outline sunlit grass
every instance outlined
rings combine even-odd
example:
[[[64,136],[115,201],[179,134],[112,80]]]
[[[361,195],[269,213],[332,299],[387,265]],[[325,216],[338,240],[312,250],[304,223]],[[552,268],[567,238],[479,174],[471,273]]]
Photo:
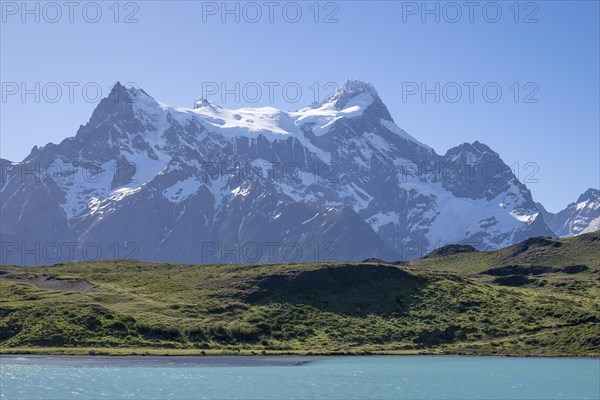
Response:
[[[571,238],[561,241],[561,247],[529,250],[520,256],[524,259],[555,266],[586,264],[590,269],[578,274],[551,273],[533,277],[532,283],[518,288],[497,285],[492,277],[478,272],[514,261],[506,258],[507,251],[453,255],[442,258],[417,260],[403,267],[373,263],[261,265],[178,265],[130,261],[86,262],[44,267],[0,267],[8,275],[33,276],[42,274],[88,281],[94,288],[84,291],[51,290],[12,280],[0,279],[0,353],[26,352],[54,354],[160,354],[166,355],[257,354],[504,354],[558,356],[600,356],[600,270],[597,241],[588,242]]]

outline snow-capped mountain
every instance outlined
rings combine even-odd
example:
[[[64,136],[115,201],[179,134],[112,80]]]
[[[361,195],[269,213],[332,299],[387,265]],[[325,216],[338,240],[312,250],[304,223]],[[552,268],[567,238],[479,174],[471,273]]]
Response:
[[[0,228],[3,263],[32,264],[91,258],[133,257],[145,260],[201,263],[206,262],[271,262],[276,261],[355,260],[367,258],[412,259],[448,243],[466,243],[480,249],[498,248],[535,236],[553,236],[529,192],[496,153],[482,143],[462,144],[440,156],[396,125],[374,87],[366,82],[348,80],[326,100],[290,113],[269,107],[229,110],[200,98],[192,108],[173,107],[160,103],[142,90],[135,91],[118,84],[98,105],[87,124],[81,127],[75,136],[34,150],[21,164],[4,161],[0,195],[2,218]]]
[[[543,214],[544,219],[549,227],[560,237],[567,237],[600,230],[600,190],[592,188],[590,188],[582,194],[581,194],[576,202],[570,204],[564,209],[557,213],[552,213],[548,211],[538,202],[537,206]]]

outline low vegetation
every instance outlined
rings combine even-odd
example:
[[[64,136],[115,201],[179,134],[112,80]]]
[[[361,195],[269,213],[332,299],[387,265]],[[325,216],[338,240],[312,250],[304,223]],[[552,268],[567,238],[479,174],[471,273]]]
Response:
[[[128,261],[98,261],[39,267],[0,266],[0,352],[95,354],[361,354],[369,353],[570,356],[600,356],[600,233],[593,233],[572,238],[558,240],[535,238],[511,247],[491,252],[477,252],[458,246],[442,249],[423,259],[394,265],[375,260],[362,263],[327,263],[272,265],[182,265]]]

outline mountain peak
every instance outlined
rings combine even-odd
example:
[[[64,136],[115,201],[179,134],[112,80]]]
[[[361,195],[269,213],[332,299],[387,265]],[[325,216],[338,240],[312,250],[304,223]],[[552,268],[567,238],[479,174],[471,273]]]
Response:
[[[154,99],[150,95],[143,90],[143,89],[131,86],[132,87],[127,87],[119,82],[118,80],[114,85],[109,94],[107,98],[112,101],[116,103],[124,102],[129,103],[133,102],[141,97],[146,97],[150,99]]]
[[[120,81],[117,81],[112,88],[108,96],[108,99],[113,100],[116,102],[118,102],[125,98],[128,98],[128,93],[127,88],[120,83]]]
[[[600,198],[600,190],[593,188],[588,188],[584,193],[580,195],[576,203],[580,203],[589,200],[596,200]]]
[[[325,99],[324,103],[333,103],[337,109],[342,108],[352,99],[359,95],[364,94],[372,95],[373,99],[378,98],[378,93],[374,86],[370,83],[359,80],[346,79],[332,94]]]
[[[492,150],[489,146],[477,140],[471,144],[471,147],[475,149],[480,153],[485,154],[490,154],[496,156],[500,156],[496,152]]]
[[[448,150],[446,154],[453,162],[459,161],[460,160],[469,164],[474,164],[480,162],[485,157],[499,158],[499,155],[495,152],[487,145],[478,141],[471,143],[464,143]]]
[[[345,79],[339,89],[341,91],[358,91],[363,92],[367,91],[373,94],[377,94],[375,87],[370,83],[365,81],[352,79]]]
[[[193,105],[193,109],[209,108],[215,111],[218,109],[223,108],[218,105],[212,103],[208,100],[202,97],[195,100]]]

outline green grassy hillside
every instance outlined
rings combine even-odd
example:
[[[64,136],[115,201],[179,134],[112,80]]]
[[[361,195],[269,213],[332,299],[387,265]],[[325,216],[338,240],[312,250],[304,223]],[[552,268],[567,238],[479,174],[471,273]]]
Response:
[[[600,233],[559,240],[535,239],[504,249],[485,253],[450,248],[441,249],[428,257],[401,265],[390,265],[383,262],[273,265],[185,265],[146,263],[133,261],[87,262],[41,267],[0,266],[0,352],[97,353],[167,353],[172,354],[199,353],[406,353],[503,354],[559,356],[600,356]]]
[[[497,266],[513,264],[532,264],[557,266],[584,265],[593,268],[600,268],[600,231],[563,239],[537,238],[532,238],[518,244],[495,251],[483,252],[454,249],[450,245],[435,251],[428,256],[410,263],[412,265],[440,271],[449,271],[463,274],[480,272]]]

